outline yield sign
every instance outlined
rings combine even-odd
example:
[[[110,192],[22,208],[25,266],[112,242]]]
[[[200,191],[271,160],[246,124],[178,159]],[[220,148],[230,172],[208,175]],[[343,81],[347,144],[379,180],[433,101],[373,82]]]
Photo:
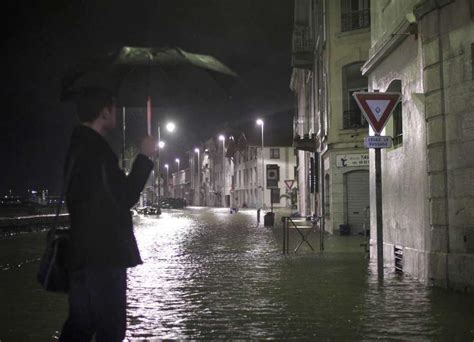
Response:
[[[291,190],[295,182],[295,180],[286,180],[284,181],[288,189]]]
[[[353,95],[359,107],[364,114],[376,134],[380,134],[387,122],[395,107],[400,100],[402,94],[398,93],[360,92],[355,92]]]

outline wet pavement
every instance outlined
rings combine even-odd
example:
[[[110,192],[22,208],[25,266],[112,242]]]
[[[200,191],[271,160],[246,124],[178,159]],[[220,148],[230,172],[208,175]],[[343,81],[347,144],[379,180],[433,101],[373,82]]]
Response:
[[[325,252],[312,252],[304,245],[298,255],[282,256],[280,230],[256,227],[255,211],[249,210],[230,215],[226,209],[191,208],[181,211],[165,211],[160,218],[136,217],[136,234],[144,264],[129,270],[128,313],[127,339],[134,340],[171,339],[214,340],[232,339],[323,340],[439,340],[474,341],[474,297],[425,286],[410,278],[397,276],[387,269],[383,286],[376,279],[376,268],[365,259],[360,237],[327,236]],[[67,310],[66,296],[43,292],[36,284],[35,275],[39,256],[44,246],[45,233],[27,233],[0,238],[0,341],[49,341],[58,335]],[[319,247],[316,233],[311,240],[314,247]]]

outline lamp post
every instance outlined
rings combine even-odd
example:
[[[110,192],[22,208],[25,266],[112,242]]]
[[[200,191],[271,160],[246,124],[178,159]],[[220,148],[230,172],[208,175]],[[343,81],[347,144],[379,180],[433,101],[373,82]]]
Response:
[[[164,166],[166,170],[166,188],[165,193],[166,197],[169,197],[169,166],[170,165],[166,164]]]
[[[261,119],[256,120],[257,125],[261,126],[261,151],[262,167],[261,186],[262,190],[261,195],[261,209],[265,204],[264,199],[265,195],[264,186],[264,177],[265,173],[264,166],[264,121]]]
[[[200,203],[200,189],[201,185],[200,180],[200,174],[201,170],[200,165],[200,150],[199,148],[195,148],[195,153],[197,153],[197,158],[198,162],[197,164],[198,168],[197,186],[197,192],[195,189],[196,197],[196,202],[199,207]]]
[[[222,190],[221,194],[222,200],[222,206],[225,207],[225,150],[225,139],[224,135],[220,135],[219,138],[220,141],[222,141]]]
[[[176,158],[175,161],[177,164],[178,169],[177,167],[176,179],[176,183],[174,187],[175,191],[174,192],[174,196],[176,199],[176,190],[177,186],[179,183],[179,179],[180,163],[180,159],[178,158]]]
[[[160,187],[161,183],[160,162],[160,150],[158,150],[158,154],[156,160],[157,172],[155,172],[155,178],[158,177],[158,189],[156,198],[158,207],[160,206],[160,195],[161,190]],[[162,125],[158,124],[157,135],[158,133],[158,145],[159,149],[162,149],[165,145],[165,144],[161,139],[161,126]],[[165,127],[167,131],[171,133],[174,132],[174,131],[176,127],[174,123],[170,122],[168,122]],[[156,178],[155,180],[155,185],[156,183]]]

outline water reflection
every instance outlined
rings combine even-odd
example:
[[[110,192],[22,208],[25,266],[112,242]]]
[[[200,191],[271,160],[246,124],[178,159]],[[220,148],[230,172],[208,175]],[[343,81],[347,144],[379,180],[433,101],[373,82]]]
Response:
[[[339,338],[367,340],[380,339],[436,339],[453,333],[470,339],[473,335],[469,327],[473,317],[466,304],[451,308],[445,297],[462,298],[474,304],[472,297],[449,293],[441,293],[409,279],[402,279],[388,273],[384,287],[379,285],[373,267],[365,261],[357,238],[329,238],[325,254],[314,253],[285,257],[280,254],[278,232],[255,226],[255,213],[251,211],[230,215],[226,209],[192,210],[185,212],[169,212],[164,214],[157,226],[155,221],[141,220],[136,234],[146,263],[130,271],[129,314],[130,319],[128,337],[138,338],[247,339],[272,338],[282,339]],[[460,322],[457,332],[450,328],[453,312]],[[436,317],[434,305],[438,302],[443,308]]]
[[[472,341],[474,337],[474,297],[430,288],[408,278],[400,278],[388,271],[383,286],[378,283],[375,266],[365,261],[359,237],[328,237],[325,253],[313,252],[303,249],[301,254],[294,256],[282,256],[280,231],[256,226],[255,211],[242,211],[234,215],[223,209],[202,209],[192,208],[182,211],[165,211],[160,218],[136,217],[136,233],[144,264],[129,270],[128,311],[129,328],[126,335],[129,340],[172,339],[203,339],[208,340],[231,339],[326,340],[461,340]],[[34,278],[38,258],[44,246],[44,232],[0,238],[0,341],[32,340],[37,341],[49,340],[56,335],[66,315],[65,297],[45,293],[37,287]],[[317,236],[313,234],[313,245],[318,246]]]

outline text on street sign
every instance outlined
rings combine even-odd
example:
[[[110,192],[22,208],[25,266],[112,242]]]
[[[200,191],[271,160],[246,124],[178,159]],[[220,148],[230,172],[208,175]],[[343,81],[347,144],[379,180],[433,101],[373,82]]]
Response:
[[[369,136],[364,139],[364,146],[367,148],[388,148],[392,147],[392,137],[388,136]]]

